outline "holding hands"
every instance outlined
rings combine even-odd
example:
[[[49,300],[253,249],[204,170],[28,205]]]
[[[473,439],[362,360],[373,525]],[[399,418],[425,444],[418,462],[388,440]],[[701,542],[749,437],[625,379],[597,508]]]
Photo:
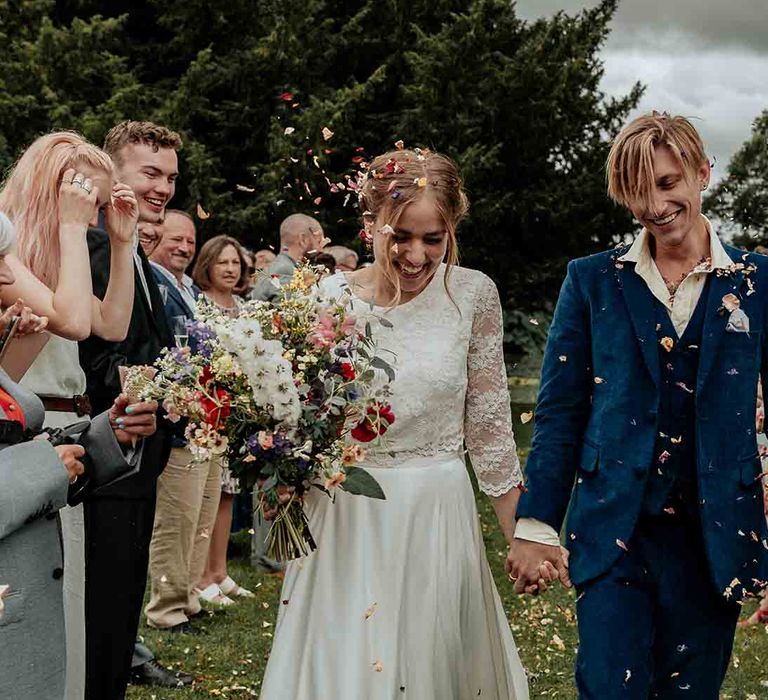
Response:
[[[562,584],[569,588],[571,584],[568,571],[568,551],[561,547],[548,545],[521,539],[514,539],[510,547],[505,566],[509,578],[514,584],[514,591],[519,594],[523,593],[536,594],[545,591],[550,583],[556,580],[560,580]]]
[[[115,400],[108,413],[109,419],[117,440],[122,445],[135,446],[136,439],[151,436],[156,431],[157,423],[156,415],[158,408],[157,401],[130,403],[130,399],[125,394],[121,394]]]

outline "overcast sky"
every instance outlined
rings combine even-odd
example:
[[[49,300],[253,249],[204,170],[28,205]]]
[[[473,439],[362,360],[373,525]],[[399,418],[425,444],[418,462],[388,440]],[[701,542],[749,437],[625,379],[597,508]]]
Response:
[[[647,87],[636,113],[658,110],[697,118],[695,124],[703,135],[710,156],[715,159],[714,177],[720,180],[732,155],[750,135],[752,122],[768,105],[768,0],[622,0],[612,23],[612,32],[602,52],[605,65],[604,91],[612,95],[624,95],[637,80]],[[518,16],[527,19],[548,16],[559,10],[572,14],[597,4],[596,0],[517,0]]]

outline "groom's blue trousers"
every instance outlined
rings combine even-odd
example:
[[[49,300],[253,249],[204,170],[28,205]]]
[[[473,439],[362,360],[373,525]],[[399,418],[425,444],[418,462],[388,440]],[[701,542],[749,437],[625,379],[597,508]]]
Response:
[[[579,587],[577,609],[580,644],[575,674],[581,700],[639,700],[656,699],[717,700],[730,657],[740,607],[716,590],[711,580],[699,522],[692,516],[665,513],[659,516],[641,518],[631,539],[617,562],[603,575]]]

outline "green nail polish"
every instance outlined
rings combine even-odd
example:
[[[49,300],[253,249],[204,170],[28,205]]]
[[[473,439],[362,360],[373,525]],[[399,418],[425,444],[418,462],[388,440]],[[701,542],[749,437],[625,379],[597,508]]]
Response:
[[[132,406],[127,406],[125,409],[125,413],[128,414],[132,414],[134,409],[133,408]]]

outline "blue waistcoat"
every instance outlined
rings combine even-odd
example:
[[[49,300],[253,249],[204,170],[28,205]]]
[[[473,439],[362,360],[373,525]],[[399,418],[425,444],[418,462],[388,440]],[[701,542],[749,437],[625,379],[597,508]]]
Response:
[[[694,516],[697,512],[696,461],[696,415],[695,392],[706,304],[710,287],[707,281],[692,316],[683,333],[679,338],[665,306],[654,297],[658,343],[657,350],[659,357],[660,385],[656,443],[644,494],[643,513],[657,516],[665,508],[683,509]]]

